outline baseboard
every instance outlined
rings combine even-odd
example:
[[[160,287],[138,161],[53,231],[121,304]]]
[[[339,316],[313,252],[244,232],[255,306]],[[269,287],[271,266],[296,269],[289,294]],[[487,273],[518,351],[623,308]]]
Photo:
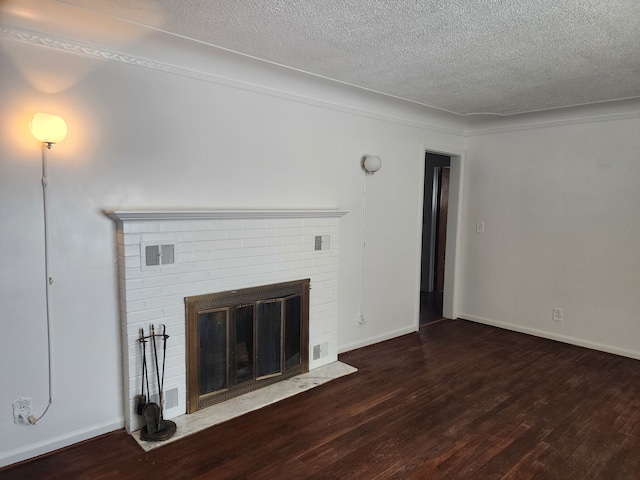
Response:
[[[88,428],[79,430],[45,440],[37,443],[33,443],[21,448],[7,451],[0,454],[0,468],[45,454],[76,443],[81,442],[106,433],[124,428],[124,418],[119,419],[92,426]],[[39,428],[36,426],[28,426],[24,428]]]
[[[514,331],[561,342],[626,357],[640,360],[640,352],[620,348],[606,344],[586,340],[570,336],[562,335],[551,332],[526,327],[507,322],[503,322],[470,314],[460,313],[458,318],[462,320],[467,320],[509,330]]]
[[[338,347],[338,353],[342,353],[384,341],[418,331],[418,325],[406,327],[382,334],[382,335],[371,337],[344,345]],[[367,329],[364,325],[363,329]]]

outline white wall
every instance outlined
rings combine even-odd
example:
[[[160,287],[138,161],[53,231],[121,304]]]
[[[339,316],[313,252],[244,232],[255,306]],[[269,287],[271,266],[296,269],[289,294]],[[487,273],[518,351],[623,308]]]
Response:
[[[640,116],[638,102],[634,104],[598,106],[529,117],[529,126],[521,119],[506,121],[469,137],[464,192],[461,288],[460,317],[634,357],[640,359],[640,294]],[[553,308],[563,308],[565,318],[559,323],[552,320]],[[475,234],[476,221],[485,221],[485,233]]]
[[[66,43],[20,30],[23,18],[14,26],[0,29],[0,226],[0,300],[3,329],[0,352],[0,432],[0,466],[12,463],[123,426],[123,413],[115,231],[115,224],[102,213],[102,209],[153,208],[338,208],[350,211],[342,220],[338,301],[338,350],[344,350],[417,329],[417,302],[424,147],[437,145],[459,151],[465,147],[460,124],[445,115],[409,104],[201,46],[189,50],[183,40],[154,35],[120,47],[144,57],[128,57],[88,44]],[[11,403],[21,397],[30,397],[36,417],[44,410],[48,397],[40,169],[41,147],[28,131],[28,121],[37,110],[58,114],[68,121],[68,138],[48,152],[51,247],[52,300],[53,406],[36,426],[13,425]],[[356,315],[360,308],[360,276],[363,174],[359,162],[366,153],[383,157],[383,170],[368,179],[364,303],[368,325],[356,327]],[[69,15],[60,15],[43,26],[63,35]],[[151,58],[165,63],[151,64],[138,60]]]

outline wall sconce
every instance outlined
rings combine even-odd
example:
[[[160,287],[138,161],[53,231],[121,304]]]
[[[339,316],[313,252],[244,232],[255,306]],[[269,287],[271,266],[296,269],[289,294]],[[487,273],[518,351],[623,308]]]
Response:
[[[368,155],[363,158],[362,162],[362,166],[367,174],[371,174],[372,175],[380,169],[382,165],[382,159],[378,156],[370,156]]]
[[[49,256],[49,239],[48,192],[47,165],[47,155],[44,146],[51,150],[53,144],[61,142],[67,136],[67,125],[61,117],[45,113],[35,113],[30,122],[30,129],[35,138],[42,142],[42,175],[41,182],[42,188],[44,236],[44,264],[45,294],[47,337],[48,367],[48,383],[49,401],[44,411],[40,416],[28,415],[29,424],[34,425],[45,416],[53,402],[52,347],[51,349],[52,325],[50,308],[51,286],[54,280],[50,275]]]
[[[30,129],[35,138],[44,143],[49,150],[53,144],[61,142],[67,136],[67,126],[64,120],[58,116],[45,113],[36,113],[33,117],[30,123]]]
[[[359,311],[357,315],[357,326],[361,327],[367,324],[367,319],[364,312],[364,268],[365,260],[366,238],[366,191],[367,175],[372,175],[381,169],[382,161],[379,156],[365,155],[362,159],[361,165],[365,172],[365,174],[362,179],[362,214],[361,237],[360,281]]]

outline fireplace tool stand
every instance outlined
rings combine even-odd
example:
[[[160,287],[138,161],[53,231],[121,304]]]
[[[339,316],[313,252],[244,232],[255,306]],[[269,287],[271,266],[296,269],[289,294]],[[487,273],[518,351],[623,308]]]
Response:
[[[162,334],[156,334],[153,325],[151,325],[149,335],[144,335],[144,329],[140,329],[140,335],[139,342],[141,343],[143,352],[142,390],[142,394],[138,396],[137,412],[144,417],[146,424],[142,428],[140,432],[140,439],[150,441],[162,441],[170,438],[176,433],[176,425],[174,421],[163,419],[163,388],[165,371],[166,349],[167,340],[169,337],[166,333],[166,326],[162,324]],[[147,364],[146,344],[149,340],[153,349],[153,356],[155,363],[155,367],[157,382],[159,390],[159,405],[151,402],[147,402],[147,398],[150,394],[148,379],[150,370]],[[158,357],[157,338],[162,338],[163,346],[162,372],[160,372]],[[147,387],[147,396],[144,395],[145,378]]]

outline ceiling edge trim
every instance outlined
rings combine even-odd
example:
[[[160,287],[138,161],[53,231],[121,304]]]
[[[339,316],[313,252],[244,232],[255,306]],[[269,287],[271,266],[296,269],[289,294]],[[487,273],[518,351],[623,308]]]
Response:
[[[589,116],[580,118],[573,118],[557,120],[551,120],[518,124],[519,125],[510,125],[487,128],[471,129],[465,132],[465,137],[470,137],[517,131],[528,130],[540,128],[547,128],[560,126],[602,122],[632,119],[636,119],[640,118],[640,111],[636,112],[629,112]]]
[[[466,135],[463,127],[459,129],[406,119],[318,99],[215,75],[158,61],[151,60],[144,58],[82,43],[74,40],[48,35],[0,24],[0,38],[4,38],[88,56],[105,60],[113,61],[206,82],[280,98],[286,100],[337,111],[344,113],[441,133],[462,136]],[[373,95],[381,95],[371,91],[362,89]]]

